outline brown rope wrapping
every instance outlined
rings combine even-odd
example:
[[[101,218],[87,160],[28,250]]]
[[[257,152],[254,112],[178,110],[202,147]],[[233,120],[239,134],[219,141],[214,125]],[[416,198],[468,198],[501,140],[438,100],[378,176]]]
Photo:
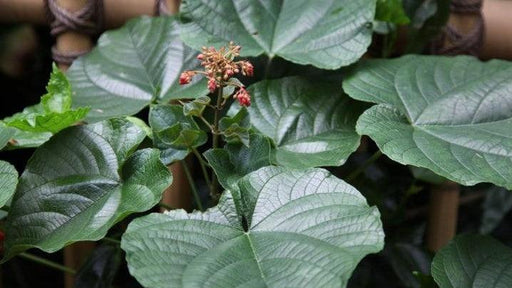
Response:
[[[167,6],[166,0],[155,0],[155,13],[154,13],[156,16],[169,15],[171,14]]]
[[[484,35],[484,20],[481,12],[482,6],[482,0],[452,0],[450,7],[453,14],[467,14],[474,15],[476,18],[472,30],[465,34],[461,33],[452,24],[447,24],[438,38],[432,42],[431,49],[432,54],[445,55],[457,55],[464,54],[478,56],[483,45]],[[449,42],[449,46],[445,44]]]
[[[47,17],[50,24],[52,36],[56,36],[68,31],[74,31],[82,34],[93,35],[97,35],[103,30],[104,24],[104,15],[103,0],[88,0],[85,6],[77,12],[71,12],[59,6],[55,0],[44,0]],[[57,50],[55,46],[52,49],[52,55],[54,60],[63,64],[70,64],[78,57],[88,52],[86,51],[80,51],[64,52]]]

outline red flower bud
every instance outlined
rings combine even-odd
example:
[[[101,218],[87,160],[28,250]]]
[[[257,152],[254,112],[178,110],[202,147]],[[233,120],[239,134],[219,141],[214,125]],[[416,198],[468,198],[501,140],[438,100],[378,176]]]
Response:
[[[182,73],[181,74],[179,78],[179,84],[182,85],[189,84],[191,82],[192,78],[196,73],[192,71],[186,71]]]
[[[197,59],[202,61],[203,59],[204,61],[204,55],[202,54],[198,54]]]
[[[251,102],[250,96],[246,89],[243,87],[242,87],[234,94],[233,98],[238,100],[240,105],[243,106],[250,106]]]

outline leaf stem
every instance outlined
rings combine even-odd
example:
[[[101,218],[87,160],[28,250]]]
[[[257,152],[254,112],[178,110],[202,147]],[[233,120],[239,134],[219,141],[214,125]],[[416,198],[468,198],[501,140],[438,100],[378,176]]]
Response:
[[[183,168],[188,181],[192,191],[194,199],[198,208],[202,211],[204,211],[203,205],[202,204],[193,178],[187,164],[186,165],[186,160],[181,160],[180,162]]]
[[[101,239],[103,240],[103,241],[111,243],[118,245],[120,245],[121,241],[117,239],[109,237],[105,237]]]
[[[162,202],[159,202],[158,205],[159,207],[169,210],[173,210],[176,209]]]
[[[68,273],[73,275],[77,273],[75,270],[71,268],[57,263],[38,256],[37,256],[24,252],[21,253],[17,255],[23,258],[48,267]]]
[[[216,108],[214,114],[213,133],[212,148],[214,149],[219,147],[219,138],[220,134],[218,125],[219,121],[220,113],[223,107],[222,106],[223,86],[221,85],[218,90],[216,105]],[[212,179],[210,189],[211,195],[213,199],[216,199],[218,195],[218,181],[215,173],[212,168],[211,179]]]
[[[267,79],[270,72],[271,65],[273,60],[273,56],[269,56],[265,69],[264,79]]]
[[[383,153],[379,150],[377,150],[373,155],[368,158],[365,162],[354,171],[347,176],[345,180],[348,182],[355,179],[357,177],[363,172],[373,163],[378,159],[379,159],[382,154]]]
[[[203,176],[208,186],[209,188],[211,184],[210,176],[209,178],[209,176],[206,167],[210,165],[205,161],[200,153],[194,148],[192,148],[192,151],[198,160],[200,164],[201,169],[203,174]]]

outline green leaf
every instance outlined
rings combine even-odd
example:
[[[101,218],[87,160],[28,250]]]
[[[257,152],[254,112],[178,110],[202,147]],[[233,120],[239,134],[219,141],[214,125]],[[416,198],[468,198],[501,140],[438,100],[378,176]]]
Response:
[[[8,149],[27,148],[33,148],[38,147],[44,143],[49,140],[52,135],[52,132],[39,132],[41,133],[24,131],[17,129],[13,128],[14,134],[11,139],[13,140],[7,145]]]
[[[63,129],[72,125],[81,120],[87,115],[89,108],[84,107],[80,107],[76,109],[71,109],[72,93],[70,84],[63,73],[54,64],[53,69],[47,88],[47,93],[41,99],[41,103],[26,108],[21,112],[17,113],[10,117],[4,119],[4,123],[8,126],[13,127],[26,132],[41,133],[47,132],[56,133]]]
[[[235,115],[231,117],[227,116],[220,119],[219,123],[219,127],[223,136],[225,141],[229,143],[235,143],[239,142],[244,144],[246,146],[250,146],[250,126],[251,126],[249,114],[247,110],[243,106]]]
[[[197,212],[189,214],[182,210],[176,210],[160,214],[153,214],[133,220],[122,238],[121,248],[126,252],[130,272],[144,287],[345,287],[352,272],[360,260],[366,255],[381,250],[383,245],[383,233],[378,210],[368,206],[363,196],[355,189],[322,169],[291,170],[281,167],[264,167],[248,175],[239,181],[237,187],[223,194],[217,206],[203,213]]]
[[[114,246],[110,245],[102,245],[95,249],[77,273],[75,277],[74,288],[110,288],[122,261],[122,251],[118,245]]]
[[[361,134],[369,135],[387,156],[400,163],[427,168],[442,176],[465,185],[472,185],[482,182],[490,182],[500,186],[512,188],[512,170],[508,168],[512,165],[512,130],[508,128],[512,123],[512,66],[509,62],[497,61],[481,62],[471,57],[407,56],[393,60],[383,60],[367,61],[345,80],[344,89],[353,98],[379,104],[367,110],[358,120],[357,131]]]
[[[48,93],[41,97],[41,103],[45,112],[50,113],[50,112],[63,113],[71,109],[72,99],[71,97],[72,93],[71,87],[68,80],[64,74],[54,63],[52,68],[53,70],[48,84],[46,88]]]
[[[270,57],[278,56],[295,63],[304,65],[309,64],[326,69],[336,69],[350,64],[358,60],[365,52],[371,41],[371,23],[374,18],[376,0],[342,0],[321,2],[302,0],[284,1],[286,0],[272,1],[232,0],[218,1],[214,4],[199,0],[188,0],[182,2],[180,9],[183,24],[181,36],[184,42],[198,50],[203,46],[225,46],[229,41],[233,41],[242,46],[242,56],[256,56],[264,54]]]
[[[16,129],[9,127],[7,127],[4,123],[0,121],[0,150],[4,148],[7,145],[14,135],[16,131]]]
[[[464,235],[457,237],[446,246],[439,251],[434,258],[432,265],[432,275],[436,283],[442,288],[465,288],[470,287],[474,288],[503,287],[512,287],[512,249],[504,245],[490,237],[478,235]]]
[[[236,182],[245,175],[260,168],[271,164],[271,148],[269,140],[264,136],[257,134],[250,134],[250,143],[248,147],[241,143],[227,143],[224,148],[210,149],[203,154],[214,170],[220,183],[224,188],[228,189],[235,186]]]
[[[482,220],[480,227],[479,232],[483,234],[489,234],[498,226],[505,216],[505,215],[509,213],[512,208],[512,192],[503,188],[494,186],[489,189],[485,191],[485,200],[482,207],[483,211]]]
[[[0,160],[0,207],[4,206],[9,200],[13,195],[16,189],[18,182],[18,173],[14,166],[13,166],[7,162]]]
[[[179,38],[179,25],[173,17],[142,17],[127,22],[122,28],[104,33],[98,41],[98,46],[85,56],[75,61],[68,71],[68,75],[74,90],[74,105],[83,106],[89,106],[93,108],[86,119],[93,122],[116,116],[132,115],[138,112],[154,100],[165,102],[171,99],[184,98],[194,98],[207,94],[206,81],[195,81],[189,85],[179,86],[178,80],[180,73],[185,70],[193,70],[200,65],[196,57],[197,53],[183,44]]]
[[[36,150],[26,166],[13,199],[6,225],[5,256],[4,261],[23,251],[33,247],[49,252],[54,252],[75,241],[101,239],[107,232],[110,227],[131,213],[146,211],[158,203],[164,190],[171,183],[171,177],[166,167],[160,162],[158,149],[145,149],[132,153],[146,135],[139,127],[124,119],[113,119],[92,125],[71,127],[60,132]]]
[[[410,21],[404,10],[402,3],[402,0],[377,0],[375,20],[382,21],[402,25],[408,24]]]
[[[183,105],[183,111],[186,117],[187,116],[197,116],[197,117],[201,116],[206,106],[210,103],[211,99],[207,96],[203,96],[194,100]]]
[[[191,148],[200,146],[207,141],[207,136],[205,132],[201,130],[191,116],[185,116],[182,107],[177,105],[165,105],[156,105],[151,107],[149,115],[149,123],[153,132],[153,142],[154,146],[162,151],[161,157],[163,162],[167,164],[184,159],[189,152]]]
[[[351,100],[343,94],[338,84],[333,82],[312,81],[305,78],[290,77],[277,80],[263,81],[250,86],[249,90],[252,97],[252,104],[248,109],[253,126],[260,132],[273,140],[276,146],[275,155],[278,164],[294,168],[322,166],[338,166],[344,163],[350,154],[356,150],[359,144],[360,137],[355,130],[355,122],[363,108],[361,104]]]

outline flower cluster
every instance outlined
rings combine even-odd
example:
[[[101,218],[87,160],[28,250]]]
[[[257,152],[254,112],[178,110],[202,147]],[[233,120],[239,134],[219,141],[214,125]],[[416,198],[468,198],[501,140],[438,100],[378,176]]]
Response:
[[[197,59],[201,61],[201,66],[204,66],[204,71],[186,71],[181,74],[179,80],[180,85],[184,85],[190,83],[193,77],[197,74],[202,74],[206,76],[208,80],[208,84],[207,84],[209,91],[213,93],[218,87],[224,87],[229,85],[239,87],[238,91],[232,96],[239,101],[240,105],[245,106],[250,106],[250,96],[244,86],[238,82],[229,81],[230,78],[236,74],[241,73],[245,76],[253,76],[254,72],[254,66],[247,60],[235,61],[234,59],[239,56],[241,47],[230,42],[228,47],[223,47],[217,50],[213,47],[202,47],[202,53],[197,56]]]

